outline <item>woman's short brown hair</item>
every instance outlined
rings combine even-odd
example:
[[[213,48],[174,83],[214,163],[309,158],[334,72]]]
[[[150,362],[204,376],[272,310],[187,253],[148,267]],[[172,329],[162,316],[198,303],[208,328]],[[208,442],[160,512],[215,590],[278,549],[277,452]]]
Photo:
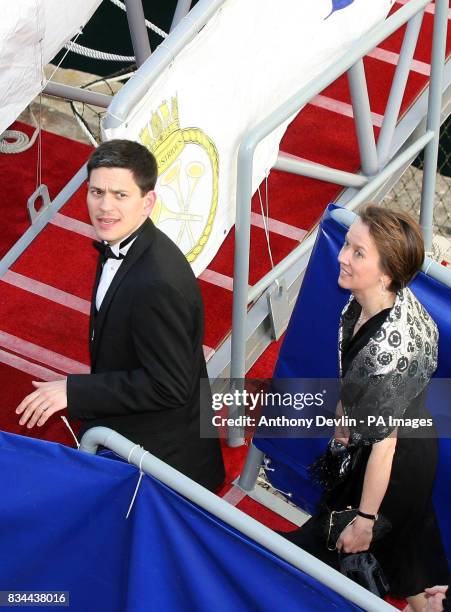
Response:
[[[359,214],[362,221],[368,226],[370,234],[375,242],[380,258],[381,270],[393,280],[387,289],[394,292],[406,286],[420,269],[424,260],[424,242],[420,227],[417,221],[408,214],[400,211],[386,209],[374,204],[366,204]]]

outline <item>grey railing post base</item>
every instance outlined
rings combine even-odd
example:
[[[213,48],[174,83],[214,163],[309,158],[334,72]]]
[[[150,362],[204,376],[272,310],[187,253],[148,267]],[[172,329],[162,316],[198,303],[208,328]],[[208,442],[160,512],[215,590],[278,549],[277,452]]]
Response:
[[[263,464],[264,457],[264,453],[256,448],[252,443],[251,443],[247,456],[243,471],[238,480],[238,486],[245,491],[250,491],[254,489],[260,469]]]
[[[267,300],[272,330],[273,339],[277,341],[283,334],[287,327],[290,316],[290,308],[288,298],[288,294],[285,280],[283,279],[280,281],[276,281],[276,287],[267,293]]]

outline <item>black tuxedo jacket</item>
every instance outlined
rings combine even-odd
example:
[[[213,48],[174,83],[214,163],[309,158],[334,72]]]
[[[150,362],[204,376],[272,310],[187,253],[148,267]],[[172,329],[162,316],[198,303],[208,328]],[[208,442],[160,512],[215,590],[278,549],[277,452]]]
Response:
[[[88,428],[100,425],[112,428],[212,491],[223,482],[224,470],[218,439],[200,438],[200,405],[210,406],[210,392],[207,384],[200,385],[200,378],[208,379],[203,351],[203,306],[197,282],[185,257],[175,244],[147,219],[142,231],[134,241],[108,289],[98,313],[95,307],[95,299],[102,266],[98,264],[91,307],[90,336],[91,375],[69,375],[67,383],[68,408],[70,416],[83,422],[82,433]]]

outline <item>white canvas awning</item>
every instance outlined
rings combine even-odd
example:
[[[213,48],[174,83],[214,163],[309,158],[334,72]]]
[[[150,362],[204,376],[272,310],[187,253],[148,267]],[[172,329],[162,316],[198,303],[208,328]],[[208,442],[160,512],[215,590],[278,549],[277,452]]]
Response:
[[[86,23],[100,4],[101,0],[31,0],[15,0],[2,3],[0,23],[0,135],[13,122],[42,89],[43,77],[42,67],[49,63],[55,55]]]

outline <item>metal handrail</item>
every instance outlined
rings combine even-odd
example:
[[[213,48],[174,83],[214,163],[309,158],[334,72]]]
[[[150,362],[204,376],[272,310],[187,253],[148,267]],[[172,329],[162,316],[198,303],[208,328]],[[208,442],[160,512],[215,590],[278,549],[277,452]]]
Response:
[[[237,201],[234,279],[234,293],[232,327],[232,353],[231,378],[242,378],[245,374],[245,332],[247,305],[252,301],[273,283],[275,278],[306,253],[312,247],[315,236],[311,236],[272,271],[251,288],[248,283],[249,277],[250,220],[252,189],[252,166],[255,149],[264,138],[327,87],[339,76],[361,62],[361,58],[403,25],[413,19],[418,22],[417,14],[425,9],[429,0],[412,0],[384,22],[374,27],[361,42],[316,78],[314,82],[306,85],[265,119],[247,132],[240,145],[238,156]],[[390,176],[416,155],[424,146],[428,144],[429,157],[433,156],[432,143],[437,147],[440,122],[440,105],[443,82],[443,72],[448,6],[447,0],[436,0],[433,51],[427,133],[372,178],[361,190],[349,205],[354,208],[379,187]],[[429,218],[433,212],[429,202]],[[417,31],[418,27],[411,26],[410,30]]]
[[[378,174],[365,185],[351,201],[347,208],[349,210],[353,210],[363,203],[383,185],[388,178],[405,165],[408,161],[412,161],[425,146],[433,139],[434,135],[433,131],[428,131],[408,147],[404,152],[399,155]],[[266,275],[254,285],[249,288],[248,297],[248,305],[256,299],[279,278],[297,261],[309,251],[313,247],[318,231],[316,228],[315,231]]]
[[[392,606],[281,536],[189,478],[115,431],[104,427],[95,427],[88,430],[82,437],[80,450],[94,455],[99,445],[108,448],[144,472],[150,475],[225,523],[239,531],[293,566],[302,571],[351,602],[370,612],[381,612],[393,610]]]

